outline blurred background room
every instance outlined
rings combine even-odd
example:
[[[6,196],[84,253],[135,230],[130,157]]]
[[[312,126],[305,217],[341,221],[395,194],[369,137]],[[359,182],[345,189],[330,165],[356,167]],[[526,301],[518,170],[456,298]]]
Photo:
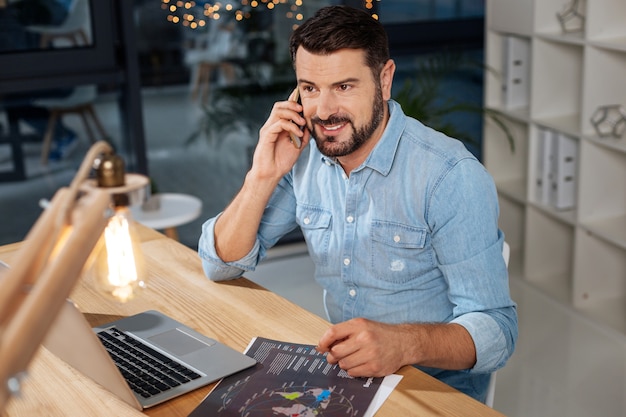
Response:
[[[345,4],[366,9],[387,28],[392,56],[397,65],[393,94],[406,113],[463,141],[499,180],[516,167],[525,172],[530,166],[527,139],[535,128],[528,111],[520,113],[491,102],[504,59],[497,43],[510,32],[523,35],[560,65],[559,56],[577,73],[583,73],[583,52],[590,34],[544,35],[536,43],[532,12],[542,13],[558,26],[557,13],[574,1],[563,0],[332,0],[226,0],[216,1],[154,0],[0,0],[0,245],[21,241],[42,211],[42,202],[70,182],[92,141],[108,140],[126,160],[128,170],[149,175],[155,195],[188,196],[199,203],[191,214],[175,226],[175,239],[195,250],[203,221],[219,213],[238,191],[249,166],[259,130],[275,101],[285,99],[296,83],[288,52],[288,38],[294,27],[327,4]],[[561,216],[527,203],[526,196],[514,197],[501,187],[503,228],[512,249],[510,269],[512,295],[518,306],[521,333],[515,355],[498,375],[494,408],[511,417],[626,416],[626,329],[576,308],[570,300],[538,285],[525,273],[536,270],[533,259],[525,259],[524,222],[510,223],[538,211],[550,218]],[[324,317],[320,290],[312,280],[312,265],[298,230],[282,240],[259,269],[247,277]],[[620,293],[619,322],[626,320],[626,238],[618,238],[601,256],[613,265],[608,290]],[[614,84],[624,84],[626,29],[616,29],[623,38],[603,62],[613,63]],[[621,175],[621,214],[625,213],[626,146],[621,141],[612,146],[617,167],[609,172]],[[569,237],[586,231],[567,219],[564,233],[559,219],[556,227],[547,220],[546,230]],[[616,15],[626,19],[626,9],[621,0],[601,0]],[[529,16],[529,30],[505,24]],[[547,250],[538,263],[558,259]],[[564,273],[571,279],[575,272],[569,266]],[[570,265],[575,252],[571,251],[566,262]]]

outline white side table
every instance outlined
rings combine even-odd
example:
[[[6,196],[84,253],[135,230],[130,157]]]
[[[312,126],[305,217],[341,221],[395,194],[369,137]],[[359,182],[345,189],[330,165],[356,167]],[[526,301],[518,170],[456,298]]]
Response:
[[[202,201],[198,198],[192,195],[176,193],[159,193],[160,202],[160,206],[157,210],[146,211],[142,210],[140,206],[134,206],[130,208],[133,216],[136,221],[146,226],[163,231],[169,237],[178,241],[178,235],[176,227],[190,222],[196,219],[200,216],[202,208]]]

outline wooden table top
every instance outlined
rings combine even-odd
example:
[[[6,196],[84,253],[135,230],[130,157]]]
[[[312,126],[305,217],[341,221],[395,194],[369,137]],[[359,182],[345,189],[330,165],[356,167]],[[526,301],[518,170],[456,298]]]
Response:
[[[142,246],[150,272],[148,287],[134,301],[124,304],[111,301],[99,293],[88,283],[81,279],[72,292],[72,298],[92,326],[151,309],[156,309],[208,336],[216,339],[242,352],[253,337],[258,336],[297,343],[315,344],[330,324],[326,321],[262,287],[244,278],[218,283],[209,281],[203,274],[200,260],[196,252],[151,229],[140,226]],[[144,414],[135,410],[43,348],[32,361],[20,397],[12,398],[5,412],[7,416],[136,416]],[[375,416],[503,416],[500,413],[414,368],[407,366],[398,371],[404,377]],[[211,390],[213,384],[144,411],[151,417],[186,417]],[[13,256],[21,244],[17,243],[0,247],[0,259],[10,265]]]

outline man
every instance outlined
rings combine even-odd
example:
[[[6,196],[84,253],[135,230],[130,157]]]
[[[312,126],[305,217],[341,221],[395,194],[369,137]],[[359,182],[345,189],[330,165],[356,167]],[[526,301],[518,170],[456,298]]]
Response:
[[[333,326],[321,337],[317,348],[353,376],[381,376],[393,373],[404,365],[414,365],[473,397],[484,402],[490,373],[503,366],[512,354],[518,334],[515,305],[509,296],[508,277],[502,255],[503,237],[497,226],[498,206],[494,182],[481,164],[456,140],[447,137],[404,115],[399,105],[390,98],[395,65],[389,56],[386,34],[380,24],[364,12],[342,6],[325,7],[293,32],[289,43],[302,103],[286,101],[276,103],[261,131],[252,166],[239,193],[223,213],[205,223],[198,247],[206,275],[213,280],[234,278],[255,267],[282,235],[300,225],[316,268],[315,278],[325,291],[325,306]],[[302,138],[302,147],[298,149],[289,140],[290,133]]]

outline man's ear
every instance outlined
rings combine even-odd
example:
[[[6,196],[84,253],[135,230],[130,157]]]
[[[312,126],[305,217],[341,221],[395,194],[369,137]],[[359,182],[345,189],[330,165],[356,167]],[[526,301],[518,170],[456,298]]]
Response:
[[[396,68],[395,63],[392,59],[389,59],[384,66],[380,74],[380,81],[383,99],[386,101],[391,99],[391,91],[394,73]]]

